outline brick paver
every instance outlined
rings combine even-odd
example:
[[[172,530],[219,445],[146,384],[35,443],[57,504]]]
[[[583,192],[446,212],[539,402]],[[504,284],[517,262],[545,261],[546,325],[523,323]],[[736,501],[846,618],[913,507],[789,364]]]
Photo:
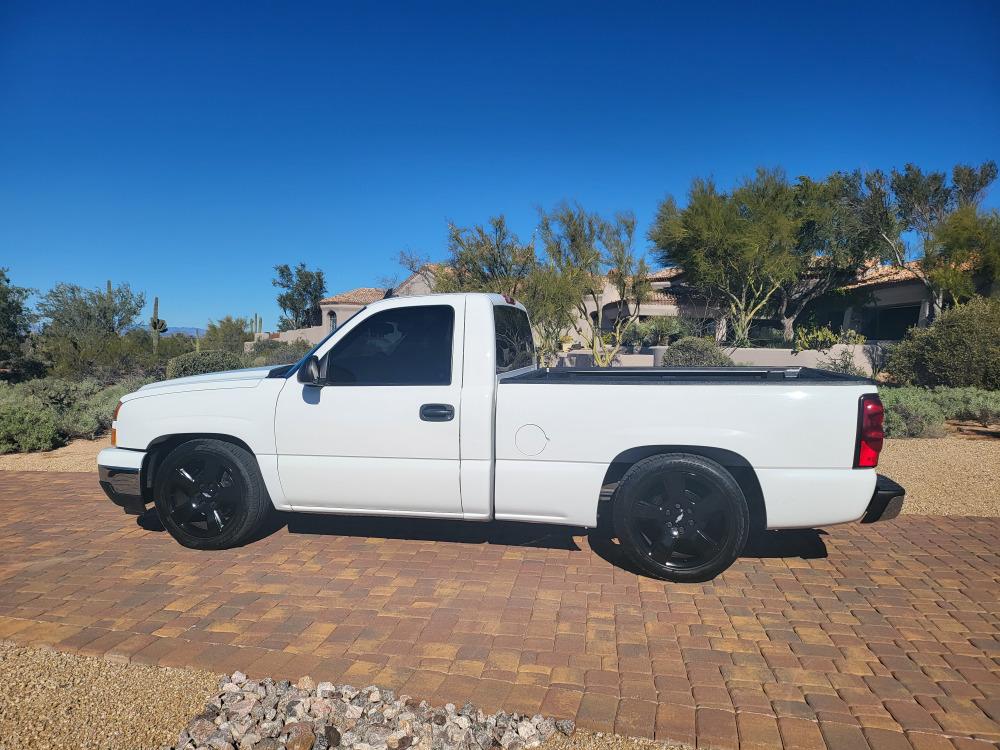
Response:
[[[93,475],[0,472],[0,638],[121,660],[295,677],[305,674],[357,684],[380,683],[435,702],[472,700],[486,707],[575,717],[586,728],[678,741],[702,747],[799,748],[990,747],[1000,739],[1000,518],[909,517],[882,524],[768,535],[718,580],[698,585],[672,585],[640,577],[617,564],[616,548],[567,529],[529,525],[295,516],[260,540],[240,549],[208,554],[185,550],[161,531],[145,529],[102,498]]]

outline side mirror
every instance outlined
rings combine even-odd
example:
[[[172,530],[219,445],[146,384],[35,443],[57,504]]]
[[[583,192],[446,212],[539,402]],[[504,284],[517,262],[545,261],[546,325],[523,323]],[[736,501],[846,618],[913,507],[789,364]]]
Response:
[[[309,357],[298,370],[297,375],[297,380],[301,383],[307,385],[316,386],[320,385],[319,359],[314,355]]]

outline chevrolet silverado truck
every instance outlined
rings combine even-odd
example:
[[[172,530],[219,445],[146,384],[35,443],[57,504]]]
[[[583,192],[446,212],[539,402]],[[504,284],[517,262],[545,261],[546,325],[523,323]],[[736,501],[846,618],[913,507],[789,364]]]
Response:
[[[529,320],[523,305],[493,294],[443,294],[385,299],[360,310],[296,364],[185,377],[147,385],[123,398],[115,411],[112,447],[99,453],[99,482],[111,499],[130,513],[142,513],[151,502],[164,527],[182,546],[203,550],[227,548],[250,541],[270,511],[553,523],[592,528],[606,518],[625,555],[645,574],[680,582],[707,580],[727,568],[742,550],[752,530],[802,528],[895,517],[903,502],[903,489],[875,472],[883,441],[882,408],[875,386],[868,380],[800,367],[539,369]]]

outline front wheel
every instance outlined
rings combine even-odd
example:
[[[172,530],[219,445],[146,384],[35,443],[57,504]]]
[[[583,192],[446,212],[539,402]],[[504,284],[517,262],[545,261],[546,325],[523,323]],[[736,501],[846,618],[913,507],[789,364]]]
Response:
[[[613,519],[615,533],[627,557],[647,575],[675,582],[697,582],[711,579],[729,567],[745,546],[749,532],[749,513],[747,503],[740,486],[722,466],[704,457],[688,454],[669,454],[650,457],[633,465],[621,480],[613,498]]]
[[[196,439],[182,444],[169,453],[158,470],[154,485],[154,501],[160,520],[169,533],[183,546],[195,549],[211,550],[230,548],[246,542],[260,527],[272,506],[254,456],[242,447],[223,441],[211,439]]]

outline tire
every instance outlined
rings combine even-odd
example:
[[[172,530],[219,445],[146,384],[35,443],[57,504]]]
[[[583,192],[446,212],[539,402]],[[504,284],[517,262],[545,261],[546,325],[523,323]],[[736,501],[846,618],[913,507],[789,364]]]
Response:
[[[649,576],[678,583],[690,583],[710,580],[729,567],[743,549],[748,538],[750,522],[748,505],[740,487],[729,472],[717,463],[700,456],[679,453],[652,456],[633,465],[620,481],[612,500],[613,527],[623,552],[636,567]]]
[[[183,546],[194,549],[207,550],[226,549],[244,544],[257,532],[267,517],[272,505],[254,456],[244,448],[224,441],[212,439],[195,439],[179,445],[167,455],[157,472],[154,484],[154,503],[161,522],[168,532]]]

